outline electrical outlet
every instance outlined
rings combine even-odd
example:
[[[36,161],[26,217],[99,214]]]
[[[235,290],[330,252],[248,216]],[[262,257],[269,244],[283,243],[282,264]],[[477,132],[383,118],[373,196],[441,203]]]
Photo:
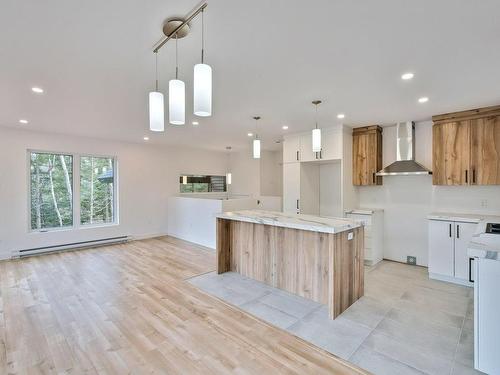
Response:
[[[349,232],[348,235],[348,240],[352,240],[354,236],[353,232]]]
[[[488,206],[488,201],[485,199],[484,199],[480,201],[481,208],[487,208]]]
[[[416,265],[416,257],[414,256],[407,256],[407,264],[412,265]]]

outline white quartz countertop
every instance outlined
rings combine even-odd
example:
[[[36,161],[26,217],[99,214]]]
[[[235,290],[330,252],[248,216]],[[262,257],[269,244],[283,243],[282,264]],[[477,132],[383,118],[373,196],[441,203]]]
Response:
[[[487,223],[500,223],[500,216],[488,216],[479,221],[476,231],[471,240],[468,246],[468,256],[491,259],[500,261],[500,235],[496,234],[486,233],[486,227]]]
[[[362,226],[363,225],[355,221],[343,218],[329,218],[311,215],[299,214],[289,214],[278,212],[259,210],[241,210],[243,211],[224,212],[216,215],[217,218],[239,221],[296,229],[326,233],[338,233]]]
[[[488,222],[497,222],[500,218],[499,216],[492,215],[476,214],[455,213],[439,212],[433,212],[427,216],[428,219],[433,220],[453,221],[474,223],[478,223],[485,219]]]
[[[358,208],[356,209],[348,209],[343,212],[346,214],[354,214],[367,215],[371,215],[377,212],[383,212],[383,209],[377,208]]]

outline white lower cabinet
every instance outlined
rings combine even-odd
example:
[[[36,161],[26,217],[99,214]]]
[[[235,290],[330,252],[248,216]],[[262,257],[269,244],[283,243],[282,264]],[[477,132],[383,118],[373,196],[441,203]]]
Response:
[[[364,226],[364,264],[370,266],[375,265],[383,259],[383,210],[363,210],[349,210],[345,211],[345,216],[350,219],[361,222]]]
[[[451,221],[433,220],[429,220],[429,235],[428,239],[429,257],[429,277],[440,280],[458,283],[464,285],[472,285],[468,275],[472,276],[471,263],[467,254],[467,247],[477,227],[477,223],[471,223]]]
[[[498,314],[500,310],[500,293],[499,289],[500,281],[500,261],[496,260],[481,258],[474,258],[474,265],[476,276],[474,286],[474,368],[488,374],[500,374],[500,357],[499,353],[500,320]]]

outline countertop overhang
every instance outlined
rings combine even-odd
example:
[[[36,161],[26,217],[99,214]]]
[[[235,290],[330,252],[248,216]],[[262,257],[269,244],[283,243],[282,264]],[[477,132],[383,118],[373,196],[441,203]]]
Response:
[[[242,210],[240,211],[224,212],[216,215],[217,218],[238,221],[275,226],[324,233],[330,233],[334,234],[346,231],[363,226],[362,224],[356,221],[343,218],[332,218],[301,214],[289,214],[278,212],[259,210]]]

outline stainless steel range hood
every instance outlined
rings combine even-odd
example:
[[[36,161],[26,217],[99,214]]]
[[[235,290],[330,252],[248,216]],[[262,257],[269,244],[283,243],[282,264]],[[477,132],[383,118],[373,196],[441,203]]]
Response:
[[[389,165],[377,173],[375,174],[378,176],[405,175],[419,175],[426,174],[424,175],[432,174],[432,172],[414,160],[415,140],[415,127],[413,122],[409,121],[410,122],[402,122],[397,124],[397,161]]]

